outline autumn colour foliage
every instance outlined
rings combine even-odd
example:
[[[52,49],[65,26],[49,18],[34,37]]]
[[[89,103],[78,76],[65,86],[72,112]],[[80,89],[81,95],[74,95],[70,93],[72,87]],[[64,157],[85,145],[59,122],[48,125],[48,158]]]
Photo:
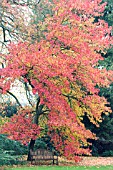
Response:
[[[16,113],[12,118],[11,116],[10,123],[9,122],[5,123],[4,129],[4,133],[8,133],[6,132],[9,131],[8,134],[10,139],[17,140],[18,140],[22,143],[26,145],[27,143],[25,142],[30,141],[31,137],[33,139],[37,139],[37,137],[38,137],[40,133],[40,129],[37,125],[32,123],[32,115],[30,111],[26,109],[26,112],[25,112],[22,110],[20,110],[21,114],[16,115]]]
[[[54,0],[52,4],[47,2],[53,8],[53,15],[47,15],[43,23],[40,23],[41,27],[45,27],[46,31],[43,37],[40,41],[30,45],[28,41],[25,42],[11,43],[8,48],[9,53],[6,57],[7,62],[6,67],[0,70],[0,86],[2,93],[6,93],[10,88],[11,84],[17,79],[27,83],[32,87],[32,92],[40,97],[40,102],[39,106],[43,106],[50,111],[46,113],[47,119],[48,133],[53,141],[55,148],[68,159],[76,159],[76,155],[86,154],[90,154],[89,149],[85,149],[89,144],[87,141],[88,138],[95,138],[94,134],[87,130],[82,122],[82,119],[85,113],[93,124],[98,125],[98,122],[101,121],[101,114],[110,112],[110,109],[106,106],[107,102],[105,98],[98,95],[99,91],[97,87],[104,86],[108,86],[112,80],[112,72],[106,70],[98,67],[98,61],[103,59],[100,53],[105,53],[107,48],[109,48],[112,41],[110,36],[111,28],[108,27],[108,24],[101,20],[95,21],[95,17],[101,16],[106,4],[101,4],[101,0],[64,0],[60,1]],[[40,132],[38,125],[32,124],[31,117],[32,119],[32,114],[25,115],[26,109],[24,113],[20,111],[2,128],[2,132],[8,133],[12,139],[29,142],[31,138],[34,138],[33,133],[38,136]]]

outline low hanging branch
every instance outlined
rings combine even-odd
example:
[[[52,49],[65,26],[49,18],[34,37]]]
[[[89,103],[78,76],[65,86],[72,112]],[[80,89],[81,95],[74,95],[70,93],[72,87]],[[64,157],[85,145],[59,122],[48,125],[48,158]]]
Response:
[[[18,105],[22,108],[22,106],[16,96],[11,92],[7,90],[7,93],[11,95],[16,101]]]
[[[14,98],[19,106],[22,108],[23,108],[21,104],[17,98],[13,93],[8,90],[6,92]],[[2,90],[4,89],[0,87],[0,90]]]

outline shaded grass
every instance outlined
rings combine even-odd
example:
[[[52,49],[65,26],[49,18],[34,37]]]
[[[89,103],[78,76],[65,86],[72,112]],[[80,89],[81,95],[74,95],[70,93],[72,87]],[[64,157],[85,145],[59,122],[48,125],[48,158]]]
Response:
[[[113,166],[35,166],[33,167],[21,167],[9,168],[5,168],[5,170],[113,170]]]

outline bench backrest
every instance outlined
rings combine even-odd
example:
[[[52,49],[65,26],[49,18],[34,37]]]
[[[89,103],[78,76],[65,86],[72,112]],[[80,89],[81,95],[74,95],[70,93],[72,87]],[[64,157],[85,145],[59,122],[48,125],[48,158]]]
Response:
[[[35,151],[30,150],[30,153],[32,157],[37,157],[39,159],[48,159],[46,158],[50,159],[53,159],[54,155],[54,153],[50,151],[43,149],[38,149]]]

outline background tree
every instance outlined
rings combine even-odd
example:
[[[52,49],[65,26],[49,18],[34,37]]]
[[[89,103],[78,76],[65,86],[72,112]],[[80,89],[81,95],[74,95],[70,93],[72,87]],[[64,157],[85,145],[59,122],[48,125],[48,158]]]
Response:
[[[101,18],[107,22],[110,27],[111,25],[112,29],[111,34],[112,37],[113,28],[113,2],[109,0],[105,0],[102,1],[105,2],[106,1],[107,3],[104,13],[104,14]],[[112,65],[113,61],[112,62],[113,58],[113,47],[109,49],[108,49],[107,53],[104,55],[103,55],[105,59],[103,60],[105,61],[101,61],[100,64],[104,67],[106,67],[106,69],[111,70],[113,70],[113,63]]]
[[[99,140],[93,140],[92,143],[92,154],[98,156],[96,155],[105,156],[112,156],[113,154],[112,132],[112,127],[113,122],[112,117],[113,119],[113,114],[109,113],[111,114],[105,115],[103,113],[103,120],[100,124],[98,128],[89,122],[88,118],[85,115],[84,120],[84,122],[85,126],[97,135],[98,139]],[[108,0],[103,0],[103,2],[107,2],[107,4],[104,11],[104,15],[100,17],[96,17],[99,18],[100,18],[104,20],[108,23],[108,25],[113,27],[113,2]],[[108,49],[107,53],[102,55],[104,58],[104,60],[99,61],[100,67],[105,68],[108,70],[113,70],[113,47],[109,49]],[[113,84],[111,84],[110,87],[106,88],[100,88],[99,96],[104,96],[107,100],[109,103],[110,108],[111,106],[112,112],[113,112],[113,97],[112,93],[113,95]],[[112,35],[112,30],[111,32],[111,37]]]
[[[40,38],[41,31],[39,23],[39,21],[43,21],[46,15],[47,14],[51,14],[51,8],[48,7],[47,3],[44,3],[44,0],[38,1],[34,1],[30,0],[26,1],[22,0],[16,1],[8,0],[10,1],[2,0],[0,3],[0,16],[1,14],[0,23],[1,36],[2,35],[0,42],[2,43],[2,46],[7,44],[8,42],[13,41],[23,40],[32,41],[32,42],[38,40],[39,36]]]

